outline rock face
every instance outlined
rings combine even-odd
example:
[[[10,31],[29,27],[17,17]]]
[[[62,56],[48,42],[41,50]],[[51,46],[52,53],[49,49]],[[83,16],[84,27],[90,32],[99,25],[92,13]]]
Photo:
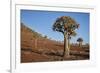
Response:
[[[53,61],[62,61],[62,55],[63,53],[64,47],[63,42],[59,42],[54,40],[51,40],[46,37],[46,38],[44,37],[39,33],[33,30],[22,23],[21,24],[21,30],[20,28],[21,32],[21,63],[37,62]],[[71,46],[71,48],[70,57],[67,57],[64,59],[63,60],[84,60],[89,59],[89,48],[88,46],[82,47],[75,46]]]

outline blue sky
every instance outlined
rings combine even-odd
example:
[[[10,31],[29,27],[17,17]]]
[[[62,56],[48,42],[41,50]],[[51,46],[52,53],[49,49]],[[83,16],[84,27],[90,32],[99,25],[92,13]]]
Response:
[[[63,37],[62,33],[53,31],[52,28],[52,26],[55,21],[58,17],[65,16],[69,16],[75,19],[76,22],[80,24],[80,25],[79,29],[76,30],[77,34],[75,37],[72,37],[71,42],[75,43],[78,37],[82,37],[84,41],[84,43],[89,43],[89,15],[90,17],[89,13],[84,13],[80,12],[82,13],[76,12],[61,12],[49,11],[45,11],[31,10],[21,10],[21,22],[25,23],[24,24],[37,32],[38,32],[44,36],[45,35],[47,35],[49,38],[60,41],[63,41]]]

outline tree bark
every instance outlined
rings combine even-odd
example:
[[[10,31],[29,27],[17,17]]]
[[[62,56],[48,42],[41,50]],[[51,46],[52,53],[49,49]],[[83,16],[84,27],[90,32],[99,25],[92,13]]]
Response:
[[[70,36],[68,34],[68,43],[69,53],[70,55]]]
[[[64,48],[63,57],[66,58],[64,57],[69,56],[69,52],[68,43],[68,33],[65,32],[64,35]]]
[[[83,46],[82,45],[82,42],[79,42],[79,47]]]
[[[37,49],[37,37],[35,40],[35,49]]]

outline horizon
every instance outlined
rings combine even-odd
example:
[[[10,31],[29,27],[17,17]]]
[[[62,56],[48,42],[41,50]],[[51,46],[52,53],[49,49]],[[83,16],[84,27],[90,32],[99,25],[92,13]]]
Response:
[[[80,37],[84,38],[83,39],[83,43],[89,43],[89,19],[90,15],[89,13],[75,12],[63,12],[49,11],[32,10],[21,10],[21,22],[23,23],[30,28],[35,31],[41,34],[43,35],[41,36],[45,36],[45,35],[49,37],[47,38],[51,38],[53,40],[59,41],[63,41],[64,38],[63,37],[62,33],[58,32],[52,30],[52,26],[54,22],[55,22],[58,17],[65,16],[69,16],[75,19],[75,20],[79,25],[80,23],[80,25],[79,29],[75,30],[77,33],[77,35],[76,36],[71,38],[71,43],[77,43],[77,39]],[[43,26],[40,26],[41,25]]]

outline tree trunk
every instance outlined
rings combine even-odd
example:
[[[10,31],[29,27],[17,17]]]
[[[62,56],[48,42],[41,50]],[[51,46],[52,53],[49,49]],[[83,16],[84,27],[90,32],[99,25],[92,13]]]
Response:
[[[68,52],[70,56],[70,38],[68,38]]]
[[[64,48],[63,57],[69,56],[69,52],[68,43],[68,34],[66,33],[64,33]]]
[[[69,53],[70,55],[70,36],[68,36],[68,43]]]
[[[37,49],[37,37],[35,40],[35,49]]]
[[[83,46],[82,45],[82,42],[79,42],[79,47]]]

